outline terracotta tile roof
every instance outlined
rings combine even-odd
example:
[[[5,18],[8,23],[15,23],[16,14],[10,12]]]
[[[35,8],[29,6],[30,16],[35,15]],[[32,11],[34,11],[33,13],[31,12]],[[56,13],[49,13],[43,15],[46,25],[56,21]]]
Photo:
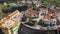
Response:
[[[52,15],[52,17],[56,18],[57,16],[56,17],[57,13],[58,12],[52,11],[50,11],[47,13]],[[49,14],[49,16],[50,16],[50,15]]]
[[[57,12],[55,11],[49,11],[48,14],[57,15]]]
[[[0,19],[0,24],[1,26],[2,22]]]
[[[48,10],[48,8],[40,8],[40,10]]]
[[[55,15],[50,16],[48,15],[44,15],[43,19],[49,19],[47,20],[52,19],[57,19],[57,16]]]
[[[0,25],[0,28],[6,29],[6,27],[2,25]]]
[[[48,21],[50,17],[48,16],[50,15],[45,14],[47,15],[44,15],[43,19],[48,19]]]
[[[32,15],[37,14],[38,14],[38,12],[34,10],[29,9],[29,10],[26,11],[27,14],[34,14]]]
[[[2,25],[3,20],[2,22],[0,19],[0,28],[1,28],[5,29],[6,27]]]

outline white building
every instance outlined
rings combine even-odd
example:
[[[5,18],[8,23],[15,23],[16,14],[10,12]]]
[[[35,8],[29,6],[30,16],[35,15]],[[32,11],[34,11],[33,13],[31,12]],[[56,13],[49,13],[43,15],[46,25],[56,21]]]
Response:
[[[23,0],[20,2],[24,3],[27,1]]]
[[[41,18],[42,20],[44,16],[44,15],[48,13],[48,9],[46,8],[40,8],[39,15]]]
[[[39,12],[38,12],[34,10],[29,9],[24,13],[29,17],[34,18],[38,18],[39,16]]]
[[[26,3],[31,4],[32,4],[32,2],[28,0],[26,2]]]
[[[5,28],[6,30],[4,30],[2,29],[2,30],[5,34],[18,34],[17,30],[18,31],[19,25],[20,25],[21,14],[22,15],[17,9],[15,12],[12,13],[6,17],[1,20],[2,26],[7,27]],[[13,31],[12,33],[11,31]],[[7,29],[6,28],[7,28]]]
[[[33,2],[36,6],[37,7],[41,6],[41,2],[37,1],[33,1]]]
[[[44,15],[48,13],[48,8],[40,8],[40,13],[38,14],[43,15]]]

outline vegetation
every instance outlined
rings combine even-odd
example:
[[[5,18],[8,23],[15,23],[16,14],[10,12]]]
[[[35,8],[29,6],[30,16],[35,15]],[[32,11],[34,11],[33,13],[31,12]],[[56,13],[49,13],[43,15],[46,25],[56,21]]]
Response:
[[[39,8],[38,7],[34,7],[33,10],[39,11]]]
[[[46,4],[51,4],[56,6],[60,6],[60,0],[41,0],[42,3],[48,5]]]
[[[36,20],[32,20],[30,17],[29,20],[27,23],[24,23],[30,26],[34,26],[37,22]]]
[[[27,17],[24,13],[23,17],[26,19],[27,19]]]
[[[9,14],[1,14],[0,16],[0,20],[7,16]]]
[[[19,3],[21,4],[17,4],[17,6],[27,6],[27,3]]]
[[[53,31],[49,31],[47,32],[45,33],[47,34],[57,34]]]
[[[32,20],[32,18],[29,18],[29,22],[35,25],[37,22],[36,20]]]
[[[21,20],[23,22],[25,22],[27,20],[27,16],[24,14]]]
[[[6,10],[4,9],[8,9],[11,8],[7,5],[0,4],[0,11],[2,11],[2,9]]]

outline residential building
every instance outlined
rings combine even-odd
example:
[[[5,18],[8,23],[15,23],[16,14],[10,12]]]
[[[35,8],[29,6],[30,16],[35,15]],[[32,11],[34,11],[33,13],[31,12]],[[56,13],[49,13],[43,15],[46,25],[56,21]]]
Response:
[[[34,10],[29,9],[24,13],[29,17],[34,18],[38,18],[39,16],[39,12],[38,12]]]
[[[4,29],[1,30],[6,34],[17,34],[18,32],[17,33],[20,23],[21,15],[22,15],[17,9],[16,11],[12,13],[6,17],[4,18],[0,21],[2,24],[1,25],[5,27],[5,31],[4,28],[2,27],[0,27]]]
[[[47,8],[54,10],[54,7],[56,6],[49,4],[48,3]]]
[[[25,3],[25,0],[20,1],[23,3]]]
[[[41,7],[39,12],[39,16],[42,20],[44,16],[44,15],[48,13],[48,8]]]
[[[39,16],[40,14],[41,16],[47,14],[48,12],[48,8],[40,8]]]
[[[50,19],[49,15],[44,15],[43,19],[42,19],[44,24],[49,25],[50,25],[49,19]]]
[[[26,2],[26,3],[31,4],[32,4],[32,2],[28,0]]]
[[[55,6],[52,5],[50,8],[50,9],[54,9]]]
[[[56,7],[56,9],[60,10],[60,7]]]
[[[51,10],[48,12],[49,16],[53,16],[53,15],[57,16],[57,12],[53,10]]]
[[[47,15],[44,15],[43,19],[44,23],[45,24],[53,26],[56,25],[57,21],[57,17],[53,12],[51,15],[51,13]]]
[[[41,6],[41,2],[37,1],[33,1],[33,2],[36,6],[37,7]]]

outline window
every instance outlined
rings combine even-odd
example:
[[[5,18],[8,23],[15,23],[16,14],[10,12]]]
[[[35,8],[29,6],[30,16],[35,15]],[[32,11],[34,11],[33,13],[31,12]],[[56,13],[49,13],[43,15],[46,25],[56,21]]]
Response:
[[[31,17],[34,17],[34,15],[31,15]]]
[[[50,25],[49,21],[44,21],[44,24],[49,25]]]
[[[21,15],[20,17],[20,15],[13,17],[14,19],[19,20],[20,20]]]
[[[42,10],[41,13],[41,15],[43,15],[47,14],[47,11],[46,10]]]

